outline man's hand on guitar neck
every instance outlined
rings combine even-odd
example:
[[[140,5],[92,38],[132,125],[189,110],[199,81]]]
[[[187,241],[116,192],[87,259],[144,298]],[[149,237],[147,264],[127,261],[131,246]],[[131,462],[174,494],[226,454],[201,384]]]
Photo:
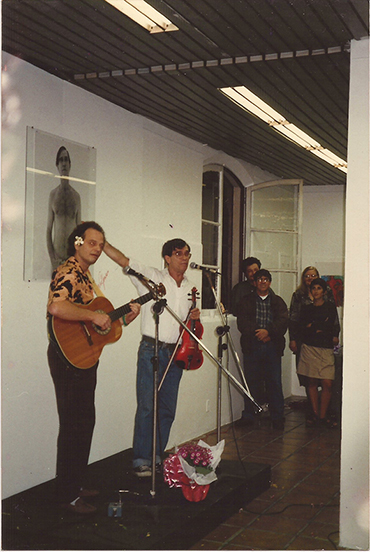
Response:
[[[141,307],[141,305],[132,301],[131,303],[130,301],[130,309],[131,309],[129,313],[125,315],[125,319],[126,325],[127,325],[133,321],[140,313]]]
[[[111,327],[111,318],[106,314],[81,308],[76,304],[68,300],[61,301],[55,301],[50,304],[47,311],[53,316],[66,320],[77,321],[83,321],[81,322],[89,321],[100,327],[103,331]]]

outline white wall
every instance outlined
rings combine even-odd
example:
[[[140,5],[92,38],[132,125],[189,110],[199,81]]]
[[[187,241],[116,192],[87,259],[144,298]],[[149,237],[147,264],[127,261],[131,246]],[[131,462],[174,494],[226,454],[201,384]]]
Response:
[[[201,262],[201,221],[202,169],[206,160],[219,157],[219,153],[183,137],[139,116],[130,113],[7,54],[3,54],[2,217],[2,437],[3,467],[2,492],[5,497],[53,478],[55,474],[56,442],[58,423],[53,387],[47,364],[46,306],[49,281],[28,282],[23,280],[25,189],[26,129],[29,126],[97,149],[96,219],[105,229],[108,239],[128,255],[155,266],[161,266],[160,250],[163,242],[174,237],[182,237],[190,243],[195,261]],[[136,408],[135,390],[136,356],[140,335],[138,322],[125,329],[120,342],[104,348],[99,369],[96,401],[97,419],[90,460],[95,461],[132,446],[133,417]],[[200,370],[184,374],[181,384],[177,416],[171,434],[169,447],[216,428],[217,366],[207,358]],[[118,307],[133,298],[134,287],[115,264],[103,255],[94,269],[94,277],[113,304]],[[238,177],[245,183],[271,180],[270,174],[222,155],[223,160],[237,167]],[[217,317],[203,317],[205,345],[216,355],[217,345],[214,329],[220,322]],[[234,392],[233,417],[239,417],[242,406],[242,396]],[[231,419],[226,389],[223,393],[223,424]],[[190,276],[199,289],[202,275],[194,270]],[[205,404],[210,399],[210,410],[206,413]]]
[[[369,39],[351,43],[351,73],[350,77],[348,170],[346,212],[346,251],[344,325],[343,396],[342,425],[340,525],[340,545],[344,548],[369,550],[369,334],[369,183]]]
[[[316,266],[322,275],[329,274],[344,275],[344,242],[345,202],[345,186],[308,186],[304,187],[303,200],[302,250],[302,270],[307,266],[311,265]]]

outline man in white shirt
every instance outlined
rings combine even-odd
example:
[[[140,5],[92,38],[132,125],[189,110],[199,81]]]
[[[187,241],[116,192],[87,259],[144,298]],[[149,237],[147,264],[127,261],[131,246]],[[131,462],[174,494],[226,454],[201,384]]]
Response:
[[[139,347],[137,369],[137,409],[135,419],[133,450],[134,455],[133,464],[135,474],[139,477],[150,477],[152,473],[152,439],[153,417],[153,363],[155,336],[155,320],[149,303],[141,308],[141,327],[142,339]],[[166,290],[165,298],[169,308],[183,321],[187,318],[190,306],[191,292],[194,286],[185,275],[191,255],[189,246],[183,239],[173,239],[163,244],[162,255],[167,268],[161,270],[146,266],[127,257],[106,241],[104,249],[105,253],[123,268],[130,267],[156,284],[162,283]],[[172,361],[158,395],[158,433],[156,453],[156,464],[160,464],[162,455],[167,444],[171,427],[175,416],[179,386],[183,370]],[[178,339],[180,328],[175,318],[165,309],[159,318],[158,333],[159,344],[158,353],[158,381],[161,381]],[[129,276],[140,294],[147,293],[147,289],[136,276]],[[199,308],[191,309],[190,319],[195,320],[199,319],[200,313]]]

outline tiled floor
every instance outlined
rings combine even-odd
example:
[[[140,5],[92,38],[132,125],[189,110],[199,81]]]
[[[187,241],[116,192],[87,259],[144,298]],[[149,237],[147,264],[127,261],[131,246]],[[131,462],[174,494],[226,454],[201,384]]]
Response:
[[[192,550],[338,550],[339,531],[340,443],[340,429],[314,428],[306,428],[304,411],[301,407],[302,403],[296,401],[286,408],[285,431],[272,430],[268,419],[263,418],[258,425],[251,428],[236,428],[230,425],[222,428],[222,437],[226,443],[223,458],[235,460],[240,456],[243,461],[258,462],[272,465],[272,480],[270,489],[259,496],[196,544]],[[215,432],[201,436],[211,446],[217,442]]]

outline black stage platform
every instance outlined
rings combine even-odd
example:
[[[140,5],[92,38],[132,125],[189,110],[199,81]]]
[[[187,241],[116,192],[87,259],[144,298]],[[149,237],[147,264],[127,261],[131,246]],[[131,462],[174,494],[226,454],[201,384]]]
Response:
[[[100,489],[100,495],[89,502],[98,506],[98,512],[89,517],[62,512],[53,502],[54,492],[54,480],[45,483],[3,500],[2,550],[187,550],[240,508],[270,487],[270,465],[244,462],[244,467],[238,462],[222,460],[217,470],[218,480],[211,485],[206,499],[198,503],[186,501],[180,488],[169,488],[161,476],[157,476],[154,499],[150,494],[151,478],[139,479],[133,475],[131,465],[132,453],[130,449],[89,465],[88,475],[93,487]],[[109,504],[119,500],[118,489],[128,491],[122,494],[122,517],[108,517]]]

